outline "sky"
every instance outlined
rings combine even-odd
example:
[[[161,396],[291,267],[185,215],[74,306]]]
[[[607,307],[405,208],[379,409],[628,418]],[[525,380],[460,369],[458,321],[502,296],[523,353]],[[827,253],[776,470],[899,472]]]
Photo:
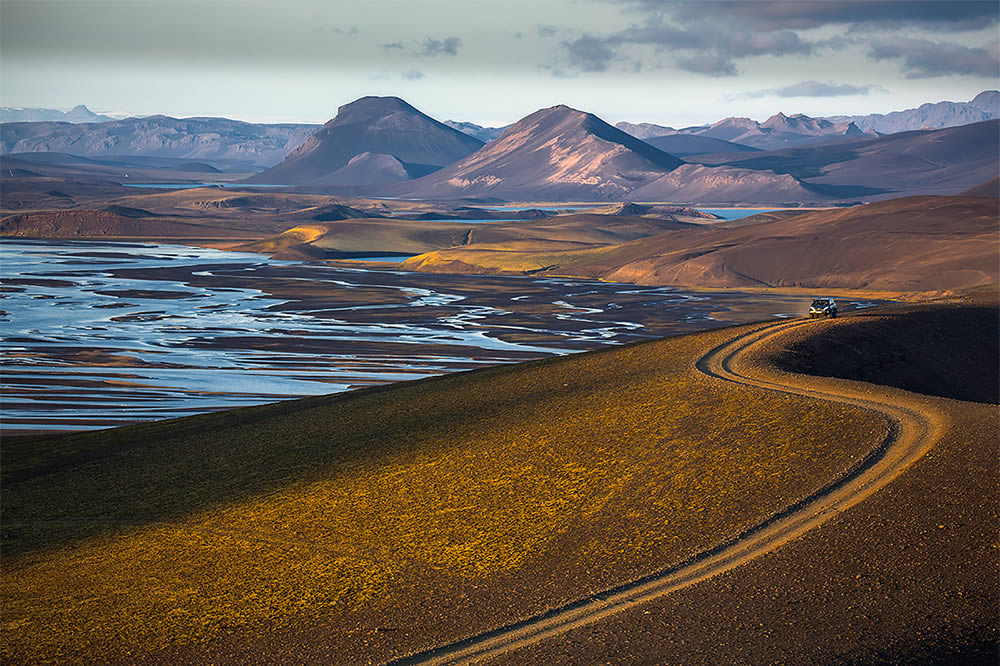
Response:
[[[652,122],[677,127],[709,123],[731,115],[763,120],[778,111],[818,116],[881,113],[943,100],[967,101],[981,91],[1000,87],[1000,2],[993,0],[504,0],[39,0],[0,0],[0,106],[68,109],[82,103],[97,112],[176,116],[222,116],[255,122],[326,122],[339,106],[365,95],[397,95],[433,117],[501,127],[543,107],[561,104],[591,112],[608,121]]]

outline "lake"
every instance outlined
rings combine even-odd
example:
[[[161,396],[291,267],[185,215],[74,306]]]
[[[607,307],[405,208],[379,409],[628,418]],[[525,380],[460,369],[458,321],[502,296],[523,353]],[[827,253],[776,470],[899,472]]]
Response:
[[[674,333],[688,332],[770,316],[801,316],[809,297],[689,293],[673,289],[554,278],[443,275],[311,265],[271,260],[260,255],[162,244],[18,241],[0,241],[0,314],[3,429],[91,429],[312,395],[578,351]]]

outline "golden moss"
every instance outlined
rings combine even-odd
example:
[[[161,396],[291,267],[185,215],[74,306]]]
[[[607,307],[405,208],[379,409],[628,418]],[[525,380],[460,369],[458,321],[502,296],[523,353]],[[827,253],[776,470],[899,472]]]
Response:
[[[5,528],[3,658],[20,662],[71,659],[100,662],[239,632],[251,634],[305,621],[350,626],[372,610],[416,615],[431,595],[445,597],[458,580],[487,583],[513,574],[541,587],[519,591],[528,606],[546,602],[544,583],[556,576],[584,577],[589,570],[608,572],[603,582],[672,563],[739,531],[818,487],[856,461],[885,431],[880,419],[862,410],[733,387],[694,373],[692,361],[726,333],[712,333],[342,395],[72,437],[61,445],[70,450],[125,450],[4,487]],[[830,438],[829,422],[837,421],[840,438]]]

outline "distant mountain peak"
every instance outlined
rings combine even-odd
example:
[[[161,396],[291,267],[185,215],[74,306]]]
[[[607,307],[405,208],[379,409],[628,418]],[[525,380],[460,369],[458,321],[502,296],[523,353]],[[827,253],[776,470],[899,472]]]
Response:
[[[392,96],[366,96],[339,107],[336,116],[325,124],[328,125],[341,125],[374,120],[396,113],[404,112],[425,117],[425,115],[400,98]]]
[[[398,97],[366,96],[340,107],[337,116],[328,122],[279,164],[250,178],[247,182],[293,184],[314,183],[341,184],[363,184],[403,179],[417,173],[423,174],[457,160],[480,148],[483,143],[428,116]]]

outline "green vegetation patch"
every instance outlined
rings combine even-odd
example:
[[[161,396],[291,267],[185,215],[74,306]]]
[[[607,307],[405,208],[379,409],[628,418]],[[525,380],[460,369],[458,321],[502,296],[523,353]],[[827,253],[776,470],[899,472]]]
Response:
[[[733,386],[695,373],[693,361],[732,332],[721,331],[361,391],[33,443],[62,453],[31,457],[24,443],[3,452],[21,476],[3,487],[3,657],[16,662],[63,660],[108,661],[231,636],[255,636],[281,627],[322,626],[352,634],[372,616],[411,618],[408,633],[419,637],[481,629],[679,561],[762,520],[842,473],[884,438],[882,418],[859,409]],[[511,604],[498,608],[477,607],[457,591],[491,587]],[[421,612],[431,598],[441,613]]]

